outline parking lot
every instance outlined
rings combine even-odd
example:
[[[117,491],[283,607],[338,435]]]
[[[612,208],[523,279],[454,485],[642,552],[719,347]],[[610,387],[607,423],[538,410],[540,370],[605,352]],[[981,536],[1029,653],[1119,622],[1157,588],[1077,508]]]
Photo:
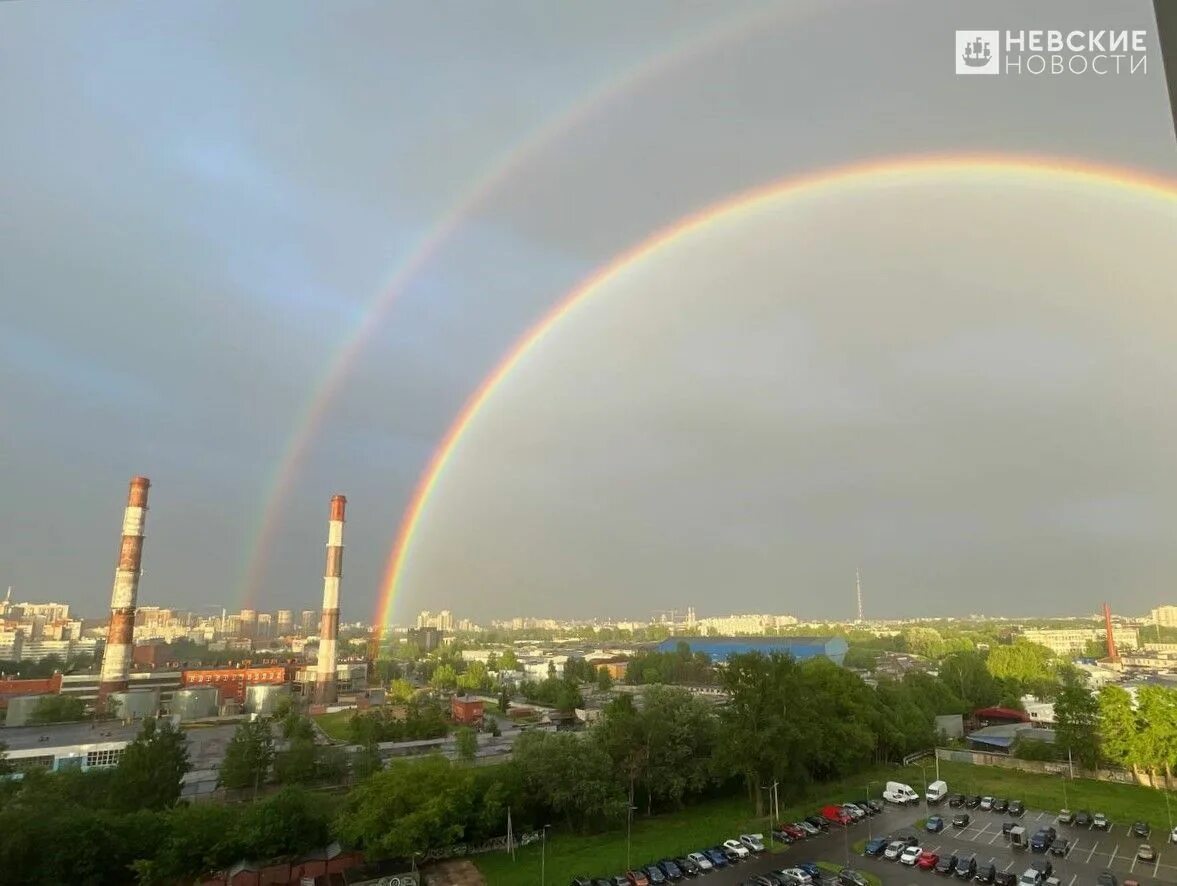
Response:
[[[848,848],[868,837],[915,833],[923,847],[942,855],[976,856],[979,868],[990,864],[1018,875],[1035,859],[1044,858],[1043,853],[1011,848],[1001,829],[1003,821],[1015,821],[1026,828],[1027,838],[1040,827],[1055,826],[1059,837],[1071,841],[1065,857],[1049,856],[1061,886],[1093,886],[1100,872],[1110,869],[1121,883],[1128,878],[1143,883],[1177,883],[1177,847],[1167,842],[1168,833],[1165,823],[1154,823],[1149,842],[1157,852],[1157,862],[1139,862],[1135,854],[1142,841],[1130,833],[1131,822],[1114,822],[1108,832],[1057,824],[1055,811],[1028,810],[1021,818],[986,812],[933,807],[932,813],[942,815],[948,823],[958,811],[968,811],[972,820],[966,828],[956,829],[947,824],[944,831],[932,835],[914,826],[928,814],[923,806],[908,808],[888,807],[885,812],[843,829],[832,829],[829,833],[793,844],[781,852],[760,856],[703,877],[709,886],[736,886],[755,875],[809,861],[845,864]],[[918,884],[922,881],[946,879],[931,872],[902,866],[897,863],[855,854],[849,849],[851,867],[878,875],[885,884]]]

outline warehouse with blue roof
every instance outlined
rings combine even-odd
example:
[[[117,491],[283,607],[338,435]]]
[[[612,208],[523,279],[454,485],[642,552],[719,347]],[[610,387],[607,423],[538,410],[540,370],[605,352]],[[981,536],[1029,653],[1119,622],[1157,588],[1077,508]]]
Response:
[[[767,655],[774,653],[788,654],[799,661],[820,657],[825,657],[841,666],[848,650],[848,642],[842,637],[749,637],[673,637],[662,642],[657,647],[659,652],[675,652],[681,644],[686,644],[692,653],[701,652],[706,654],[714,661],[722,661],[734,654],[757,652]]]

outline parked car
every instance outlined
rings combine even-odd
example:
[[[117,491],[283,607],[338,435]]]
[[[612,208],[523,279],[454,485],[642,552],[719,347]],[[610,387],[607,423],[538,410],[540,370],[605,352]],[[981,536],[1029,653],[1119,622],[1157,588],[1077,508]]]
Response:
[[[619,875],[615,875],[612,879],[613,886],[628,886],[629,881],[624,873]]]
[[[978,869],[974,878],[976,883],[985,884],[993,884],[997,873],[997,869],[995,865],[989,864]]]
[[[993,811],[999,813],[1005,813],[1008,808],[1008,800],[1003,798],[996,798],[993,803],[992,808]]]
[[[668,880],[675,881],[681,880],[685,874],[681,867],[672,859],[665,859],[659,862],[659,866]]]
[[[1090,827],[1092,820],[1091,814],[1086,810],[1081,809],[1075,813],[1073,824],[1077,827],[1085,828]]]
[[[1169,842],[1173,843],[1177,843],[1177,827],[1174,827],[1171,832],[1169,836]]]
[[[689,854],[686,858],[695,865],[699,872],[703,873],[711,871],[714,867],[713,861],[703,852],[694,852]]]
[[[813,873],[800,867],[794,867],[776,872],[801,886],[809,886],[813,883],[814,877]]]
[[[1071,843],[1065,838],[1057,838],[1051,845],[1049,851],[1052,855],[1059,857],[1065,857],[1070,848]]]
[[[842,869],[838,876],[838,882],[844,886],[868,886],[866,879],[860,873],[853,869],[848,867]]]
[[[853,803],[844,803],[840,808],[849,815],[852,821],[859,821],[866,817],[867,813],[862,809]]]
[[[713,868],[722,868],[728,866],[728,856],[722,848],[718,847],[713,847],[705,851],[706,857],[711,861]]]
[[[820,812],[821,816],[829,823],[833,825],[839,825],[844,827],[850,824],[853,820],[852,816],[844,808],[834,805],[826,805]]]
[[[925,829],[930,833],[938,833],[944,829],[944,819],[938,815],[933,815],[928,818],[925,824]]]
[[[604,878],[599,878],[592,881],[592,886],[615,886],[612,880]]]
[[[1092,818],[1092,828],[1107,831],[1111,829],[1111,822],[1103,813],[1097,812]]]
[[[970,795],[966,796],[964,804],[965,808],[972,809],[977,808],[981,802],[981,797],[978,795]]]
[[[960,828],[966,827],[970,822],[970,817],[968,813],[959,813],[953,817],[952,822],[953,827]]]
[[[936,867],[940,859],[936,853],[930,850],[923,850],[920,854],[917,864],[921,870],[930,870]]]
[[[1034,868],[1029,868],[1022,873],[1018,880],[1019,886],[1041,886],[1044,878],[1040,871]]]
[[[1002,835],[1008,838],[1013,828],[1017,826],[1015,822],[1011,821],[1005,821],[1002,825]]]
[[[934,871],[938,874],[950,876],[954,872],[957,862],[957,856],[953,854],[948,856],[941,857],[935,866]]]
[[[774,836],[776,836],[784,842],[802,840],[806,838],[807,832],[796,824],[783,823],[778,825],[774,830]]]
[[[1069,825],[1074,822],[1074,814],[1068,809],[1065,808],[1060,810],[1057,820],[1060,824]]]
[[[875,814],[882,812],[884,808],[883,804],[877,800],[869,799],[864,802]]]
[[[745,856],[740,855],[738,851],[731,847],[722,844],[719,848],[724,854],[730,864],[735,864],[741,861]]]
[[[759,853],[765,851],[765,847],[762,834],[741,834],[739,840],[751,853]]]
[[[631,886],[649,886],[649,882],[645,874],[640,870],[629,870],[625,875],[627,883]]]
[[[807,836],[815,836],[821,833],[822,829],[808,820],[809,819],[803,819],[794,823],[796,827],[800,828],[805,832]]]
[[[782,881],[771,874],[765,874],[752,877],[750,882],[755,886],[783,886]]]
[[[1137,820],[1132,826],[1132,834],[1140,838],[1144,839],[1148,837],[1150,833],[1150,828],[1147,822],[1142,820]]]
[[[1057,835],[1053,828],[1049,827],[1044,827],[1039,829],[1031,836],[1030,843],[1030,847],[1033,852],[1046,852],[1050,847]]]
[[[913,833],[898,834],[894,839],[908,846],[915,846],[919,844],[919,838]]]
[[[813,881],[821,880],[822,876],[821,871],[817,864],[812,862],[801,862],[795,866],[809,875]]]
[[[1146,862],[1155,862],[1157,858],[1156,852],[1150,844],[1141,844],[1137,851],[1136,856],[1138,860]]]
[[[819,815],[805,817],[804,821],[808,823],[820,832],[828,831],[830,826],[828,821]]]
[[[1040,873],[1043,878],[1050,877],[1054,871],[1052,862],[1046,858],[1032,860],[1030,867]]]
[[[908,866],[914,866],[922,854],[922,850],[920,846],[908,846],[904,848],[898,859],[901,864]]]
[[[900,841],[893,841],[885,848],[883,855],[884,859],[891,861],[897,860],[903,850],[907,848],[906,844]]]
[[[886,849],[890,841],[890,837],[879,837],[870,840],[866,843],[864,851],[867,856],[874,857],[881,856]]]
[[[952,794],[948,799],[949,806],[953,808],[958,808],[964,805],[965,799],[963,795],[959,794]]]
[[[1008,871],[999,871],[995,874],[994,881],[995,886],[1014,886],[1017,880],[1016,875]]]
[[[646,874],[648,882],[654,886],[658,886],[667,882],[667,877],[661,868],[658,865],[652,864],[644,868],[641,872]]]
[[[1022,801],[1018,800],[1011,800],[1007,810],[1008,814],[1015,817],[1021,817],[1025,812],[1025,807]]]
[[[978,807],[983,811],[992,811],[994,802],[994,798],[990,796],[983,796]]]
[[[697,876],[701,871],[701,865],[694,859],[689,856],[674,858],[674,862],[683,874],[688,877]]]
[[[959,879],[967,881],[972,879],[976,873],[977,867],[977,863],[975,855],[971,855],[967,858],[959,859],[953,874]]]
[[[1103,870],[1097,877],[1097,882],[1098,886],[1118,886],[1117,879],[1113,873],[1108,870]]]
[[[593,881],[587,877],[580,876],[572,878],[570,882],[570,886],[592,886]]]
[[[743,859],[749,857],[751,853],[750,849],[739,840],[735,839],[729,839],[724,841],[723,848],[730,853],[734,853],[738,859]]]

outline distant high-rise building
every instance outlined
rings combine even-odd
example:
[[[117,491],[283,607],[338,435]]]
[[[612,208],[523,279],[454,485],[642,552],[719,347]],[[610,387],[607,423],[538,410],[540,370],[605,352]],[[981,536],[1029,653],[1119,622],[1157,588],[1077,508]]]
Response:
[[[257,611],[249,609],[242,609],[239,614],[239,624],[240,622],[239,636],[245,639],[254,639],[257,635]]]
[[[300,621],[301,632],[304,637],[314,634],[317,614],[315,610],[301,610]]]
[[[452,612],[448,610],[443,610],[438,614],[436,627],[442,631],[452,632],[454,629],[454,618]]]
[[[422,610],[418,615],[416,621],[416,627],[419,629],[433,626],[433,614],[428,610]]]
[[[276,615],[276,631],[278,636],[289,636],[293,631],[293,614],[291,610],[279,610]]]
[[[257,619],[257,629],[256,637],[259,639],[272,639],[274,635],[274,622],[273,615],[269,613],[259,613]]]
[[[1177,627],[1177,606],[1169,605],[1163,605],[1152,610],[1150,614],[1150,618],[1153,623],[1161,627]]]

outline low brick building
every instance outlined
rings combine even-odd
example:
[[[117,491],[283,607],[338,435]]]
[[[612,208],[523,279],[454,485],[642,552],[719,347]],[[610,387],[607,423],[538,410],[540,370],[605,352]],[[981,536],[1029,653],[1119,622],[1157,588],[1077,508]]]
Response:
[[[470,696],[454,696],[451,701],[451,717],[454,722],[463,725],[477,725],[482,723],[484,715],[484,702],[480,699]]]

